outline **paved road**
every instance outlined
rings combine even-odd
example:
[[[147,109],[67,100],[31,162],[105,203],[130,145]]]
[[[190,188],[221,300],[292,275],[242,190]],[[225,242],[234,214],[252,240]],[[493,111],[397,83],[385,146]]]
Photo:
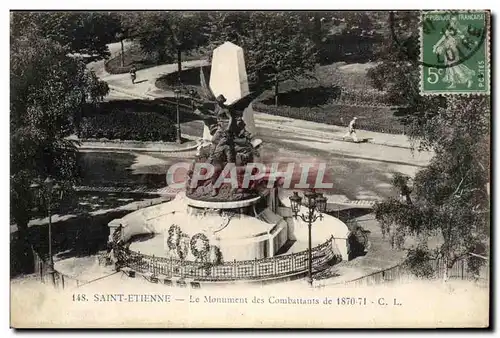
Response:
[[[351,199],[377,199],[395,195],[390,183],[392,173],[400,172],[412,175],[420,168],[416,165],[401,163],[394,161],[356,156],[337,150],[333,145],[329,150],[319,149],[300,143],[291,143],[289,139],[276,137],[276,135],[262,135],[264,142],[261,154],[264,163],[276,162],[285,165],[289,163],[309,163],[325,162],[327,170],[331,175],[334,186],[330,193],[337,195],[344,195]],[[140,153],[128,152],[124,154],[111,153],[107,154],[88,152],[83,155],[87,168],[107,168],[93,174],[94,170],[84,170],[84,180],[88,180],[93,185],[112,185],[114,181],[126,181],[130,184],[141,186],[152,184],[156,187],[162,184],[166,172],[171,165],[180,161],[188,161],[193,158],[195,152],[187,152],[182,154],[154,153]]]

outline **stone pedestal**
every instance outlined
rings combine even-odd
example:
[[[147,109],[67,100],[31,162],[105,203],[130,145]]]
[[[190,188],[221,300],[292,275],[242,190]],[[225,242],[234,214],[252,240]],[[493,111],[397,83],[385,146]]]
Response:
[[[224,104],[229,105],[250,94],[244,56],[244,52],[242,48],[230,42],[226,42],[213,51],[210,81],[209,86],[216,97],[222,94],[227,100]],[[255,126],[252,107],[250,106],[243,111],[243,119],[246,124],[246,129],[253,135],[255,135]],[[204,140],[206,132],[208,128],[204,128]]]
[[[229,105],[235,102],[241,98],[249,94],[249,89],[247,76],[244,57],[244,53],[242,48],[230,42],[226,42],[213,51],[210,81],[209,86],[216,97],[221,94],[226,98],[225,104]]]

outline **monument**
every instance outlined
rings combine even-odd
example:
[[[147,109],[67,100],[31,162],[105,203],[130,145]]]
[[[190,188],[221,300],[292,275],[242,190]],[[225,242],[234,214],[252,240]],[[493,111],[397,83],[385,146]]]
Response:
[[[294,219],[286,198],[281,198],[277,180],[270,180],[270,173],[248,170],[248,166],[259,162],[261,140],[255,139],[252,130],[254,126],[251,110],[242,110],[242,100],[248,100],[250,96],[242,48],[227,42],[214,50],[210,83],[210,88],[206,83],[202,69],[200,69],[200,80],[205,93],[205,112],[209,118],[205,120],[206,143],[202,145],[187,172],[184,191],[178,193],[175,199],[169,202],[139,210],[109,223],[110,231],[109,243],[116,260],[118,268],[125,267],[140,273],[151,273],[156,276],[190,278],[200,281],[256,280],[288,277],[304,274],[307,268],[308,227],[305,223]],[[318,269],[335,260],[347,259],[348,228],[344,223],[326,214],[324,219],[315,225],[315,236],[312,240],[316,259],[314,263]],[[227,180],[227,173],[235,178]],[[146,234],[153,237],[140,238]]]

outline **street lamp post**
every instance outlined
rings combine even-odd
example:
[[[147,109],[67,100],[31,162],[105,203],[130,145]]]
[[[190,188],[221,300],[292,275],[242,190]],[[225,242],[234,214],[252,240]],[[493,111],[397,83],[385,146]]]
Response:
[[[178,73],[178,82],[181,83],[182,81],[181,77],[182,65],[181,54],[182,46],[178,41],[176,44],[177,51],[177,55]]]
[[[179,109],[180,99],[180,91],[178,88],[174,90],[174,91],[176,99],[176,107],[177,125],[177,143],[181,144],[181,136],[180,117]]]
[[[195,97],[196,93],[194,89],[190,89],[189,91],[189,95],[191,99],[191,104],[193,112],[195,111]]]
[[[55,287],[55,273],[53,256],[52,251],[52,219],[51,221],[52,213],[52,197],[53,193],[60,190],[60,187],[52,178],[48,177],[40,184],[35,182],[30,185],[30,188],[38,192],[42,201],[44,202],[47,210],[48,216],[48,235],[49,263],[47,271],[51,276],[52,283]]]
[[[302,202],[303,198],[297,194],[299,192],[294,192],[290,199],[292,212],[295,219],[299,218],[308,224],[308,282],[311,287],[313,286],[312,269],[312,224],[319,219],[323,219],[322,213],[325,212],[326,206],[326,199],[322,193],[317,193],[311,190],[304,193],[305,199],[303,205]],[[307,208],[307,212],[299,214],[300,208],[302,205]]]

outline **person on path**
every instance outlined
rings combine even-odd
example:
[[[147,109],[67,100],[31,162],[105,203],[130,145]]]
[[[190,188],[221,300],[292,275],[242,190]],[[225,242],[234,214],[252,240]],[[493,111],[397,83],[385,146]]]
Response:
[[[136,69],[135,65],[133,65],[130,70],[130,77],[131,75],[132,84],[135,84],[136,77],[136,73],[137,69]]]
[[[354,142],[358,142],[358,139],[356,133],[356,125],[357,117],[353,117],[353,118],[349,124],[348,128],[348,132],[343,136],[343,140],[347,137],[351,137]]]

